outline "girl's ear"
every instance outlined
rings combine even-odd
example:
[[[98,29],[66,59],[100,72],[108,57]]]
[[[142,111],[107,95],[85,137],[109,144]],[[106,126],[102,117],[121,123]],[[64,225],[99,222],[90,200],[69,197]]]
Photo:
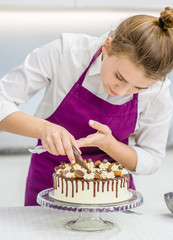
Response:
[[[107,54],[108,50],[109,49],[113,39],[111,38],[113,37],[108,37],[105,41],[103,46],[102,47],[102,51],[103,55],[106,54]]]

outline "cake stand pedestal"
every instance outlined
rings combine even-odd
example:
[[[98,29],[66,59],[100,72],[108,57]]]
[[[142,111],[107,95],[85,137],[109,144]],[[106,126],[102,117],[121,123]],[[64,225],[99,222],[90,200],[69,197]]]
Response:
[[[60,210],[67,211],[79,212],[80,213],[78,219],[70,221],[66,223],[66,228],[71,230],[84,231],[101,231],[110,229],[114,227],[117,233],[120,229],[117,224],[110,221],[104,220],[100,217],[100,213],[105,212],[125,211],[139,206],[143,203],[143,199],[142,195],[138,192],[133,190],[130,190],[132,196],[129,200],[122,202],[118,203],[104,204],[93,205],[87,204],[76,204],[64,202],[55,199],[53,192],[53,188],[49,188],[40,192],[37,197],[37,203],[42,206]]]

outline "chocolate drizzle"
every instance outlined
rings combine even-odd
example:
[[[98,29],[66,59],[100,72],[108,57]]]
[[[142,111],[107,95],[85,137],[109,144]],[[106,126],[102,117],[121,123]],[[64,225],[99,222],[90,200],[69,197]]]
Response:
[[[99,183],[100,183],[97,179],[97,192],[99,192]]]
[[[109,191],[109,183],[111,182],[107,181],[107,191]]]
[[[75,182],[71,181],[72,185],[72,199],[74,196],[74,183]]]
[[[67,179],[65,179],[66,185],[66,198],[68,195],[68,183]]]
[[[93,196],[96,197],[96,183],[97,182],[93,181],[93,186],[94,184],[93,189]]]
[[[58,187],[59,189],[60,182],[59,178],[61,177],[58,177]]]
[[[72,198],[74,197],[74,181],[76,186],[76,190],[75,192],[78,193],[79,191],[79,182],[81,182],[81,190],[84,191],[85,189],[85,183],[87,184],[87,186],[86,184],[88,191],[93,184],[93,197],[96,197],[96,192],[99,192],[101,186],[101,190],[103,193],[106,189],[107,192],[111,190],[112,191],[114,191],[114,186],[115,184],[115,188],[116,198],[118,198],[118,183],[120,183],[120,188],[125,187],[125,184],[127,184],[127,189],[129,189],[129,184],[130,176],[128,175],[126,175],[122,177],[117,177],[113,179],[95,179],[91,180],[79,179],[66,178],[65,176],[57,175],[55,172],[53,175],[54,189],[60,188],[61,189],[61,193],[63,194],[65,189],[65,195],[67,198],[68,196],[68,191],[69,187],[68,184],[71,184],[72,188]],[[110,182],[112,182],[112,186],[110,189]],[[105,185],[107,182],[107,187],[105,190]],[[61,181],[61,185],[60,187],[60,183]]]
[[[114,191],[114,180],[112,180],[112,191]]]
[[[84,181],[82,181],[82,191],[84,191]]]
[[[116,178],[116,199],[118,196],[118,182]]]
[[[104,189],[105,181],[102,181],[102,192],[104,192]]]
[[[61,183],[62,181],[62,192],[61,192],[63,195],[64,187],[64,179],[63,177]]]
[[[76,180],[76,194],[78,191],[78,180],[76,178],[75,182]]]
[[[122,188],[123,181],[122,180],[124,179],[121,179],[120,189],[121,188]]]

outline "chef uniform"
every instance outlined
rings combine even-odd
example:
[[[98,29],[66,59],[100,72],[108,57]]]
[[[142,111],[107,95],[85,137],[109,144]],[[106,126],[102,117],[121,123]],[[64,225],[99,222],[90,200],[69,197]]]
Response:
[[[129,172],[135,174],[151,174],[157,170],[161,164],[165,154],[165,149],[172,112],[172,101],[169,92],[169,86],[170,82],[167,78],[164,82],[158,81],[148,89],[144,90],[138,94],[121,96],[110,96],[104,91],[101,79],[99,74],[101,61],[101,47],[108,36],[108,33],[98,38],[83,34],[62,34],[61,37],[53,42],[33,51],[28,55],[23,64],[12,70],[0,80],[0,121],[10,114],[20,109],[16,106],[27,101],[38,91],[46,86],[46,91],[37,111],[36,116],[60,125],[67,129],[76,139],[88,136],[96,131],[88,125],[88,121],[92,119],[109,126],[115,138],[123,143],[128,144],[128,137],[132,132],[137,131],[136,136],[135,143],[131,145],[137,153],[138,159],[135,171]],[[26,205],[35,205],[37,193],[46,188],[52,187],[52,175],[54,168],[62,161],[68,161],[67,156],[55,156],[47,152],[40,154],[33,154],[31,162],[27,181],[26,192]],[[80,148],[84,158],[91,158],[94,160],[112,159],[99,149],[94,147]],[[131,178],[130,187],[134,188],[133,182]],[[42,142],[38,140],[38,146]]]

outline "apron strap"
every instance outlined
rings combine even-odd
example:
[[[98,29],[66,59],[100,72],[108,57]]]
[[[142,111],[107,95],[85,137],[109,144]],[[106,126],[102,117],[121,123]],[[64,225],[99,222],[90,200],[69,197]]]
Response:
[[[133,100],[139,101],[138,100],[138,93],[134,93],[136,94],[133,94]]]
[[[85,70],[80,77],[77,82],[82,85],[83,82],[85,78],[86,74],[88,70],[92,64],[102,52],[102,47],[100,47],[98,51],[97,49],[97,51],[91,60],[88,66]]]

